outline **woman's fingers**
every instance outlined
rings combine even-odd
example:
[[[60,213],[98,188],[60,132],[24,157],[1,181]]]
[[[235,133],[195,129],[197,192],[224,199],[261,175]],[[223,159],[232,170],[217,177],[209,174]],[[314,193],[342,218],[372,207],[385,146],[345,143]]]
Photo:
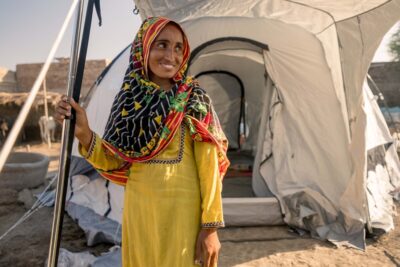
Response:
[[[85,111],[84,110],[80,105],[73,100],[73,98],[68,98],[65,94],[57,104],[55,117],[57,117],[59,121],[61,121],[66,118],[72,115],[72,109],[74,109],[78,116],[81,114],[84,116]]]
[[[203,259],[204,267],[212,267],[216,266],[216,265],[218,261],[218,252],[214,252],[208,251],[204,249],[203,254]]]
[[[202,266],[202,249],[201,247],[202,245],[200,236],[199,236],[196,243],[195,252],[195,257],[194,261],[195,265]]]
[[[63,120],[68,116],[70,116],[71,112],[71,106],[63,99],[59,101],[56,106],[55,111],[54,117],[57,122],[61,124],[62,124]]]
[[[203,263],[204,265],[202,266],[207,267],[211,267],[210,263],[211,261],[211,253],[209,251],[208,252],[206,248],[203,248]]]
[[[77,113],[81,113],[85,111],[84,110],[78,103],[77,104],[73,98],[70,98],[69,104],[71,105],[69,106],[73,106],[72,107]]]
[[[217,265],[218,259],[218,251],[216,252],[211,256],[210,267],[213,267]]]
[[[65,115],[61,112],[57,110],[59,109],[56,109],[56,111],[54,115],[54,118],[57,122],[62,123],[62,122],[65,118]]]
[[[55,110],[54,118],[58,123],[62,124],[64,120],[72,115],[72,109],[75,110],[76,117],[75,124],[75,135],[83,146],[88,149],[91,139],[93,134],[89,126],[85,110],[76,103],[73,99],[68,97],[64,95],[61,99],[57,104]]]
[[[205,267],[213,267],[217,265],[218,258],[218,254],[221,246],[218,237],[216,229],[202,229],[199,234],[199,237],[201,237],[202,244],[201,248],[202,248],[203,263]]]
[[[65,119],[67,118],[71,118],[72,112],[72,110],[74,110],[76,115],[76,118],[75,131],[77,135],[81,135],[82,133],[86,136],[88,134],[88,130],[89,128],[86,116],[85,110],[77,103],[72,99],[74,98],[70,98],[65,95],[63,95],[60,100],[57,104],[55,110],[54,118],[58,123],[62,124]]]
[[[203,261],[204,267],[213,267],[213,259],[216,253],[218,253],[218,252],[215,247],[211,245],[207,242],[203,242],[202,251],[203,249]]]
[[[60,105],[56,107],[56,113],[62,115],[67,115],[71,113],[71,109],[67,107],[64,107]]]

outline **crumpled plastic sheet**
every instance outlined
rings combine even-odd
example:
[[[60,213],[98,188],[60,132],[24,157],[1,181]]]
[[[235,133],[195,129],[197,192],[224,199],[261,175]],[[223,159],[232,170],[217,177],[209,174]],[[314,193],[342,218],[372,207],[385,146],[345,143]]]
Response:
[[[59,252],[58,264],[56,265],[59,267],[122,267],[121,249],[118,245],[110,248],[109,252],[104,253],[100,256],[96,257],[89,252],[85,251],[86,252],[78,252],[76,253],[68,251],[67,249],[61,248]]]
[[[119,246],[115,246],[109,249],[111,250],[107,253],[102,254],[100,257],[96,258],[96,260],[92,263],[91,267],[121,267],[122,265],[122,260],[121,249]]]
[[[92,254],[88,252],[84,252],[74,253],[62,248],[60,248],[57,267],[90,267],[92,263],[96,260],[96,257],[92,255]]]
[[[122,237],[122,230],[121,225],[114,221],[105,217],[99,215],[92,210],[86,207],[81,206],[71,202],[66,203],[66,210],[72,219],[77,222],[79,226],[85,233],[88,246],[93,246],[100,243],[110,243],[118,245],[121,243]]]

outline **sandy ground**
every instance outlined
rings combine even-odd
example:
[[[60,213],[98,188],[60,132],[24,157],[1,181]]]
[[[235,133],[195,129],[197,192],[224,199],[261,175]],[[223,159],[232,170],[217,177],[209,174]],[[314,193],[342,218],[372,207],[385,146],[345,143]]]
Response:
[[[291,232],[287,226],[273,227],[262,227],[228,228],[219,231],[222,248],[219,263],[220,267],[237,266],[357,266],[400,266],[400,215],[395,222],[397,229],[376,239],[367,239],[367,248],[365,252],[353,249],[343,248],[337,248],[327,242],[312,239],[308,236],[301,237]],[[42,208],[0,242],[0,266],[13,266],[17,267],[36,266],[44,266],[47,255],[51,231],[52,215],[52,208]],[[27,209],[24,204],[18,201],[18,192],[5,188],[0,188],[0,235],[4,233],[7,229],[25,213]],[[108,250],[110,245],[105,244],[90,248],[86,247],[84,233],[66,214],[64,218],[62,242],[61,246],[71,251],[89,251],[97,255]],[[34,152],[46,153],[52,160],[49,169],[49,179],[59,166],[57,162],[60,145],[55,143],[50,150],[46,145],[38,144],[32,144],[29,149]],[[27,146],[15,148],[24,151],[28,150]]]

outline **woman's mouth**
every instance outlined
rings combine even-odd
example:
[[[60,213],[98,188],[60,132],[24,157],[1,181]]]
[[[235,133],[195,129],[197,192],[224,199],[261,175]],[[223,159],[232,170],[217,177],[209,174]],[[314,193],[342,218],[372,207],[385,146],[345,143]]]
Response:
[[[174,64],[166,63],[160,63],[159,65],[163,68],[167,70],[172,70],[176,67],[175,66]]]

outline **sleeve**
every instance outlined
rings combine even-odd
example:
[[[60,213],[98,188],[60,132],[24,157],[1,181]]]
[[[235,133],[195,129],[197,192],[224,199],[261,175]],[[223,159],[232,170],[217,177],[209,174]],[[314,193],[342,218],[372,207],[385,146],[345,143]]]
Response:
[[[202,208],[201,223],[202,228],[219,228],[225,226],[223,217],[222,200],[222,182],[220,177],[218,165],[217,148],[215,145],[207,142],[194,142],[194,151],[200,183],[201,196],[202,200],[201,207]]]
[[[102,144],[102,140],[97,134],[93,132],[91,141],[88,151],[79,143],[78,149],[80,154],[95,168],[105,171],[109,171],[119,169],[124,166],[126,162],[121,158],[104,148]]]

